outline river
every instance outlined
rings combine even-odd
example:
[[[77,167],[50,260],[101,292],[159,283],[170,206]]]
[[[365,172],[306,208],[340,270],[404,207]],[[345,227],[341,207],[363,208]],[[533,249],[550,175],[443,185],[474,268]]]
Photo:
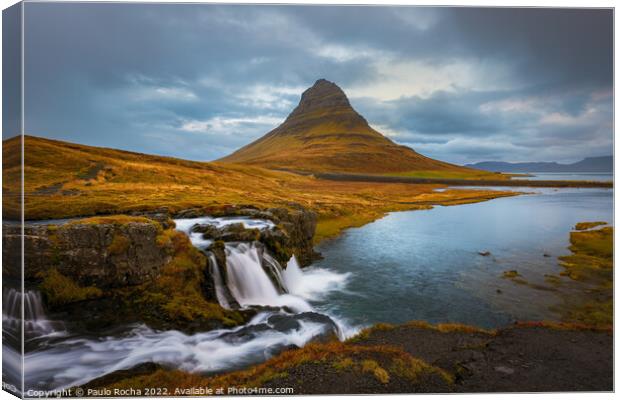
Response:
[[[243,307],[263,305],[285,308],[260,313],[245,326],[190,335],[175,331],[155,331],[143,325],[132,326],[96,337],[85,337],[63,330],[61,321],[48,321],[43,314],[38,293],[30,291],[23,297],[32,306],[30,330],[37,336],[25,357],[25,371],[29,388],[54,389],[83,384],[99,376],[150,361],[198,373],[212,373],[240,368],[263,361],[291,345],[300,346],[315,338],[332,333],[344,339],[363,327],[379,322],[397,323],[413,320],[427,320],[431,322],[459,322],[487,327],[503,326],[517,320],[556,319],[560,291],[571,291],[570,282],[549,288],[544,274],[558,274],[561,270],[556,257],[568,253],[568,234],[576,222],[601,220],[612,223],[613,191],[605,189],[525,189],[532,194],[497,199],[475,204],[435,208],[423,211],[395,212],[360,228],[348,229],[338,237],[321,243],[318,249],[325,257],[302,271],[293,257],[285,269],[258,246],[247,243],[228,243],[226,247],[228,283],[215,279],[221,305],[231,307],[223,293]],[[177,220],[177,229],[187,233],[196,247],[205,249],[210,243],[190,229],[197,223],[221,226],[240,222],[257,229],[272,229],[271,221],[240,219],[205,219]],[[523,285],[501,277],[506,270],[517,270],[529,284]],[[8,350],[5,354],[5,365],[19,365]],[[275,285],[264,271],[265,265],[279,278]],[[14,311],[4,309],[5,326],[12,321]]]

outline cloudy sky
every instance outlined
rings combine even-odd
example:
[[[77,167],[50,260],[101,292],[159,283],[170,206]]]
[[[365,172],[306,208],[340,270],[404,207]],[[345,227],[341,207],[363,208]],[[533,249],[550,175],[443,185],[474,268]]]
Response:
[[[335,82],[345,90],[355,108],[377,129],[394,140],[429,156],[459,164],[484,160],[573,162],[588,156],[612,154],[612,12],[608,10],[492,9],[463,8],[169,5],[127,4],[25,4],[26,133],[81,143],[200,160],[218,159],[264,134],[282,122],[298,101],[302,91],[321,77]]]

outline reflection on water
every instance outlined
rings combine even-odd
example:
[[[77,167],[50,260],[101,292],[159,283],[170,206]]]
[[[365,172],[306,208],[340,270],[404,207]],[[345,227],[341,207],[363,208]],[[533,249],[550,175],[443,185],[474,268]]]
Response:
[[[535,189],[536,194],[497,199],[481,203],[451,207],[437,207],[431,210],[392,213],[382,219],[362,227],[348,230],[338,238],[324,242],[319,248],[325,258],[316,264],[321,267],[351,273],[346,291],[330,293],[318,307],[346,317],[354,324],[385,322],[399,323],[415,319],[436,322],[455,321],[489,327],[505,325],[515,320],[552,319],[558,316],[548,308],[561,300],[555,291],[536,289],[501,278],[503,270],[517,270],[531,284],[544,284],[544,274],[558,274],[561,270],[556,257],[567,253],[569,231],[577,222],[600,220],[612,222],[613,190],[601,189]],[[570,282],[566,281],[564,290],[570,290]],[[478,253],[490,251],[486,258]]]

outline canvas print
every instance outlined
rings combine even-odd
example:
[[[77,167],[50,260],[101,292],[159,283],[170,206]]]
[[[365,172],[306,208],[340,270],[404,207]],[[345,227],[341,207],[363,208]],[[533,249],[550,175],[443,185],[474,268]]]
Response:
[[[613,391],[613,8],[493,8],[459,7],[25,2],[3,10],[3,154],[2,389],[22,397],[80,397]]]

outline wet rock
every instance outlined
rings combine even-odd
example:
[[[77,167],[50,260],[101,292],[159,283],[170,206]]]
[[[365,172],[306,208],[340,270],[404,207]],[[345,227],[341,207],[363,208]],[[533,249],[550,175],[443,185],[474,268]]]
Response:
[[[279,315],[273,315],[268,318],[267,323],[275,329],[281,332],[286,332],[299,329],[301,327],[299,323],[296,319],[289,317],[291,316]]]
[[[493,369],[496,371],[505,374],[510,375],[514,373],[514,369],[509,367],[503,366],[497,366]]]
[[[75,223],[57,226],[53,225],[26,225],[24,229],[24,247],[25,279],[36,279],[43,273],[53,268],[83,285],[95,285],[101,288],[110,288],[141,284],[157,277],[166,263],[170,260],[171,249],[166,245],[158,244],[157,238],[161,231],[160,225],[154,222],[131,222],[123,224],[103,223],[96,224],[88,223],[83,224]],[[3,249],[4,275],[11,277],[19,277],[20,273],[21,236],[19,226],[3,225]]]

